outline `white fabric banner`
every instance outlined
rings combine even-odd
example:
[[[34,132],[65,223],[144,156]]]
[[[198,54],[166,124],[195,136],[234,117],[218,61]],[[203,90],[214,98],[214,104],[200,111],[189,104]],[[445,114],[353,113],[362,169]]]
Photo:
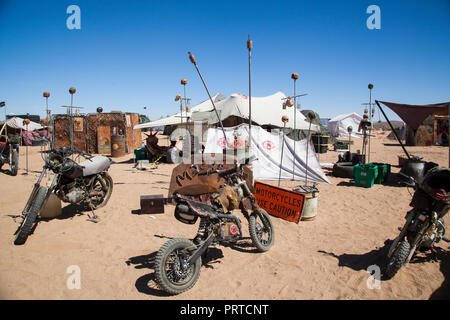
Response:
[[[270,133],[258,126],[252,126],[252,141],[251,148],[252,154],[258,159],[253,161],[253,173],[254,179],[267,180],[278,180],[280,173],[280,163],[281,165],[281,180],[289,180],[291,179],[304,181],[319,183],[331,183],[322,170],[318,160],[311,140],[304,139],[300,141],[295,141],[286,136],[281,132],[276,134]],[[209,128],[207,134],[207,141],[204,153],[222,154],[225,145],[222,128]],[[231,128],[224,128],[229,145],[235,146],[239,151],[243,149],[245,140],[248,140],[248,125],[244,124],[239,126]],[[306,159],[308,153],[308,165],[306,165]],[[283,153],[283,160],[280,159]],[[295,144],[295,154],[294,151],[294,142]]]

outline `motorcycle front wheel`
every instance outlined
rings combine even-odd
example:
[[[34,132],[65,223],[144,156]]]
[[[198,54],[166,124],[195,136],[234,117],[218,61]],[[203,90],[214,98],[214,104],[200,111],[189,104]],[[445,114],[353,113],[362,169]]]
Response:
[[[186,291],[192,288],[199,278],[201,266],[201,257],[191,264],[188,264],[187,261],[195,250],[195,246],[193,242],[187,239],[181,238],[175,238],[168,241],[161,247],[156,256],[155,261],[155,280],[159,288],[170,294],[175,295]]]
[[[16,236],[14,242],[15,245],[21,245],[25,243],[33,227],[38,214],[43,205],[47,195],[48,189],[42,186],[37,190],[35,197],[31,202],[29,208],[24,212],[24,216],[23,220],[21,224],[16,232]]]
[[[409,255],[411,247],[410,246],[409,242],[405,239],[398,244],[398,245],[388,262],[385,272],[385,276],[388,280],[389,279],[393,278],[397,272],[401,269]]]
[[[249,228],[250,236],[254,244],[260,252],[265,252],[270,249],[274,242],[274,230],[272,222],[268,213],[264,210],[260,208],[260,212],[254,212],[249,218]]]

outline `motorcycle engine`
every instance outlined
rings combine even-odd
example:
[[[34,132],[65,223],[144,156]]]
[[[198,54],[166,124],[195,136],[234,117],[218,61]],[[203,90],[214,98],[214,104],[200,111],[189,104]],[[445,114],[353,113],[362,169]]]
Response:
[[[431,230],[429,230],[424,236],[421,245],[421,247],[429,248],[433,247],[434,244],[442,239],[445,233],[445,229],[443,220],[439,219],[437,224],[436,227]]]
[[[65,197],[68,202],[72,204],[77,204],[81,202],[85,198],[86,194],[84,190],[80,188],[74,183],[68,186],[64,186],[69,190],[65,193]]]

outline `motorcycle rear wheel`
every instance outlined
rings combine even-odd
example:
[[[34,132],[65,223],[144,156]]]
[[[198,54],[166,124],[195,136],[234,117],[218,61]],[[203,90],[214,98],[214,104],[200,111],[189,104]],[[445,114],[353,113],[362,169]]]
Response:
[[[181,238],[175,238],[168,241],[161,247],[156,256],[155,261],[155,280],[159,288],[170,294],[175,295],[186,291],[192,288],[199,278],[201,266],[201,256],[195,262],[190,265],[187,265],[187,261],[195,249],[195,246],[193,242],[187,239]]]
[[[272,222],[268,213],[264,210],[260,208],[260,213],[254,212],[249,218],[249,230],[250,236],[254,244],[260,252],[265,252],[270,249],[274,242],[274,230]]]
[[[398,244],[398,245],[393,254],[389,260],[385,271],[385,275],[387,279],[390,279],[394,277],[397,272],[401,269],[409,255],[411,247],[410,246],[409,242],[405,239]]]
[[[91,204],[93,205],[93,209],[97,209],[102,207],[106,205],[108,202],[111,196],[113,189],[113,181],[110,175],[106,172],[102,173],[102,178],[105,183],[107,187],[105,194],[100,201],[97,201],[91,200]],[[94,183],[92,189],[90,190],[101,191],[102,187],[101,182],[97,179]],[[100,186],[100,190],[98,190],[99,188]]]
[[[48,189],[42,185],[38,190],[34,199],[33,199],[29,209],[25,213],[24,219],[16,232],[16,236],[14,242],[15,245],[23,245],[26,241],[33,227],[38,214],[43,205],[47,195]]]

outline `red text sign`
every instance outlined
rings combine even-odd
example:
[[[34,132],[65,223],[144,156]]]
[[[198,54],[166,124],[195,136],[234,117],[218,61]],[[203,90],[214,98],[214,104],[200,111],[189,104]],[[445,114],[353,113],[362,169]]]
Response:
[[[280,188],[258,182],[255,182],[254,189],[255,190],[254,194],[257,200],[258,205],[272,215],[288,221],[298,223],[300,220],[303,210],[305,202],[305,195],[294,191],[290,191]]]

